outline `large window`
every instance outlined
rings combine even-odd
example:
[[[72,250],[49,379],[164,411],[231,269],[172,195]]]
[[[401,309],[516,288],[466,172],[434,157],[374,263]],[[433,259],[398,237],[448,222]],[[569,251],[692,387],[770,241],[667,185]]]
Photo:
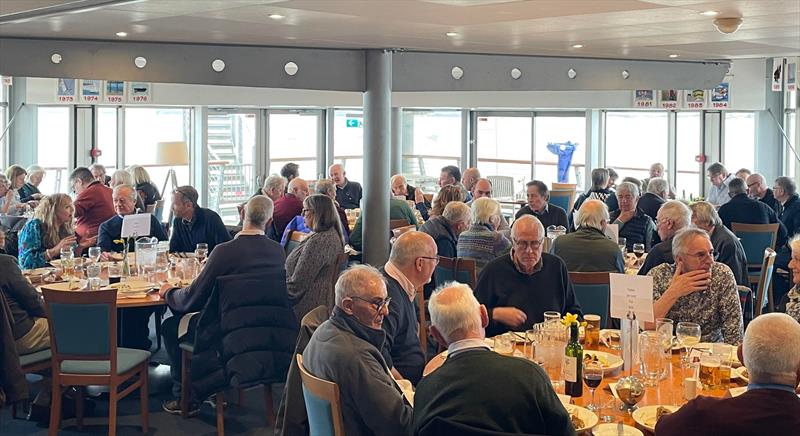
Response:
[[[681,112],[677,114],[676,153],[676,179],[675,184],[677,198],[692,198],[700,195],[700,177],[702,177],[701,164],[696,161],[696,156],[702,153],[701,146],[702,124],[702,112]]]
[[[96,162],[104,165],[109,176],[113,173],[117,166],[117,161],[118,109],[115,107],[101,107],[97,107],[97,142],[96,147],[101,153]]]
[[[258,113],[253,111],[240,113],[228,112],[212,112],[207,116],[208,186],[208,207],[217,211],[227,225],[239,223],[238,205],[247,201],[256,190],[254,170],[256,147],[258,140]]]
[[[363,183],[363,113],[361,109],[336,109],[334,112],[334,162],[343,164],[345,168],[347,179]]]
[[[269,113],[269,157],[270,161],[269,174],[280,173],[281,168],[290,161],[299,165],[299,176],[307,180],[314,180],[318,178],[317,169],[317,155],[319,136],[318,130],[321,111],[277,111]]]
[[[642,112],[606,112],[606,165],[615,169],[621,178],[629,176],[641,179],[649,177],[649,168],[653,163],[660,162],[666,166],[668,155],[668,112]]]
[[[585,116],[562,116],[536,115],[535,120],[535,155],[536,159],[534,173],[536,179],[550,185],[554,182],[569,183],[577,183],[578,187],[582,188],[586,176],[585,171],[586,141],[586,125]],[[563,172],[564,178],[559,179],[559,160],[565,166],[568,159],[571,163]],[[572,151],[571,160],[569,154],[570,148]]]
[[[746,168],[752,171],[757,171],[754,167],[755,159],[755,115],[751,112],[726,112],[724,119],[723,163],[728,171],[733,173],[742,168]]]
[[[37,112],[37,164],[45,169],[46,174],[38,189],[46,194],[60,192],[69,192],[70,188],[68,181],[69,174],[67,169],[71,166],[70,159],[70,150],[72,146],[71,135],[71,114],[72,106],[39,106]]]
[[[402,171],[412,184],[422,187],[427,192],[433,192],[438,188],[436,184],[442,167],[448,165],[455,165],[461,167],[461,123],[462,119],[460,110],[403,110],[403,148]]]
[[[516,194],[522,192],[525,184],[531,178],[531,139],[532,119],[530,115],[523,116],[477,116],[477,158],[478,168],[483,177],[510,177],[514,180],[512,185],[506,185],[494,186],[494,197],[510,200]],[[513,187],[513,191],[503,191],[504,186]]]

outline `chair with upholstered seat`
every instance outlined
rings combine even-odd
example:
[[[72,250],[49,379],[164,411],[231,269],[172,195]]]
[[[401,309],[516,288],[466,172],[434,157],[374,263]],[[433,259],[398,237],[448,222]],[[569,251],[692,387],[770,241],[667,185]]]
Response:
[[[601,328],[606,328],[609,316],[610,304],[610,277],[608,272],[570,272],[569,276],[574,288],[576,298],[580,303],[583,310],[584,314],[598,314],[601,318]]]
[[[296,358],[302,381],[304,398],[309,421],[310,436],[323,435],[344,436],[344,428],[339,388],[337,384],[316,377],[309,373],[303,365],[302,355],[297,353]]]
[[[49,434],[55,436],[60,426],[61,400],[64,387],[78,386],[77,411],[77,428],[82,429],[83,386],[109,385],[109,435],[116,435],[117,402],[139,387],[142,425],[142,432],[148,432],[148,375],[149,351],[117,347],[117,290],[82,292],[43,290],[51,342],[52,394]],[[120,391],[120,386],[129,381],[133,381]]]
[[[731,225],[731,230],[739,239],[744,249],[747,265],[749,271],[748,280],[751,285],[758,283],[764,256],[764,250],[768,248],[775,250],[776,243],[779,224],[746,224],[733,222]]]
[[[553,189],[549,191],[549,198],[548,203],[555,205],[563,209],[568,213],[569,213],[575,200],[576,191],[573,189]]]

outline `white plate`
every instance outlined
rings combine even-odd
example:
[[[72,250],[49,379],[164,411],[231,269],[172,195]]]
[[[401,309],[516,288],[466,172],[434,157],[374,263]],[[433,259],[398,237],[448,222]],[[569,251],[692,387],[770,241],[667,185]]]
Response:
[[[731,371],[731,379],[740,379],[748,383],[749,383],[749,374],[745,375],[745,367],[741,366],[743,367],[736,368],[732,368]]]
[[[41,286],[42,287],[50,290],[63,291],[76,291],[81,290],[85,288],[87,284],[87,280],[74,280],[70,282],[66,282],[48,283]]]
[[[576,432],[579,433],[586,431],[597,425],[599,419],[597,415],[591,411],[585,408],[578,406],[567,404],[563,405],[570,415],[575,415],[583,421],[584,426],[580,428],[576,428]]]
[[[622,358],[618,356],[608,353],[599,351],[589,350],[584,350],[584,356],[588,355],[592,355],[597,356],[602,365],[603,365],[604,375],[606,375],[615,371],[622,367],[624,362]]]
[[[157,287],[158,285],[154,283],[143,281],[135,281],[130,281],[122,282],[111,284],[108,287],[112,289],[117,289],[119,293],[139,293],[146,292]]]
[[[640,425],[643,428],[651,432],[655,432],[656,420],[656,414],[659,407],[663,407],[673,412],[674,412],[680,408],[678,406],[668,405],[658,406],[660,405],[652,405],[639,408],[633,412],[632,416],[636,423]]]
[[[615,423],[606,423],[596,426],[592,431],[593,436],[616,436],[620,435],[627,436],[644,436],[642,432],[634,427],[626,425],[622,425],[622,433],[619,433],[619,425]]]

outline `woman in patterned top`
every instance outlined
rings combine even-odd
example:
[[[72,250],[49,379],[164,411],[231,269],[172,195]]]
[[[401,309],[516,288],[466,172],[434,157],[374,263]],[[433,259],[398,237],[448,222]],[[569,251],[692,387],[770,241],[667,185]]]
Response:
[[[476,273],[480,273],[483,267],[490,261],[509,252],[511,247],[510,241],[503,235],[497,231],[501,219],[500,214],[500,206],[497,200],[483,197],[474,200],[471,207],[472,217],[472,223],[469,229],[458,235],[457,250],[458,257],[470,258],[476,260]]]
[[[58,193],[43,198],[34,212],[34,218],[27,222],[19,234],[19,264],[22,269],[30,269],[43,267],[51,260],[60,256],[60,252],[62,248],[78,246],[81,250],[95,244],[97,237],[86,239],[77,244],[73,226],[74,207],[70,195]]]
[[[794,285],[787,295],[788,299],[786,306],[786,313],[791,316],[799,322],[800,322],[800,233],[791,239],[789,243],[792,257],[789,263],[789,269],[791,270]]]
[[[672,248],[675,264],[664,263],[654,268],[647,274],[653,277],[654,318],[666,317],[678,322],[695,322],[701,326],[702,335],[701,340],[707,342],[723,342],[735,345],[741,342],[743,334],[743,317],[735,280],[732,272],[728,266],[714,261],[716,255],[708,235],[705,231],[695,228],[688,228],[679,232],[673,239]]]

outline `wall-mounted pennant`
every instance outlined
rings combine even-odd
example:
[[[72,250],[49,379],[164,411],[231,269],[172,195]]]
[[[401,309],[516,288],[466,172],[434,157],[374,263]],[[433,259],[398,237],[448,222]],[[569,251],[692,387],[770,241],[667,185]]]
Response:
[[[105,86],[104,101],[107,103],[112,103],[117,104],[124,103],[126,94],[125,86],[125,82],[121,81],[106,81]]]
[[[659,95],[659,107],[663,109],[677,109],[679,104],[678,100],[679,98],[679,91],[674,89],[668,90],[662,90],[658,91]]]
[[[796,91],[797,89],[798,62],[792,62],[786,64],[785,76],[786,78],[786,90],[792,92]]]
[[[655,107],[655,95],[653,90],[634,90],[634,99],[633,103],[634,107],[639,108],[651,108]]]
[[[130,82],[129,102],[134,103],[147,103],[151,102],[152,95],[151,94],[151,83],[143,82]]]
[[[80,101],[83,103],[99,103],[101,99],[103,85],[101,80],[90,80],[84,79],[80,80],[81,84],[80,91]]]
[[[684,90],[684,108],[691,109],[705,109],[707,104],[706,102],[707,94],[706,90],[697,89],[695,90]]]
[[[57,82],[57,101],[60,103],[75,103],[77,98],[77,81],[74,79],[59,78]]]
[[[785,63],[785,58],[773,58],[773,63],[772,84],[771,90],[777,92],[782,91],[783,79],[783,70]]]
[[[718,109],[728,109],[730,101],[730,84],[727,82],[722,82],[718,86],[711,90],[710,101],[711,99],[711,108]]]

